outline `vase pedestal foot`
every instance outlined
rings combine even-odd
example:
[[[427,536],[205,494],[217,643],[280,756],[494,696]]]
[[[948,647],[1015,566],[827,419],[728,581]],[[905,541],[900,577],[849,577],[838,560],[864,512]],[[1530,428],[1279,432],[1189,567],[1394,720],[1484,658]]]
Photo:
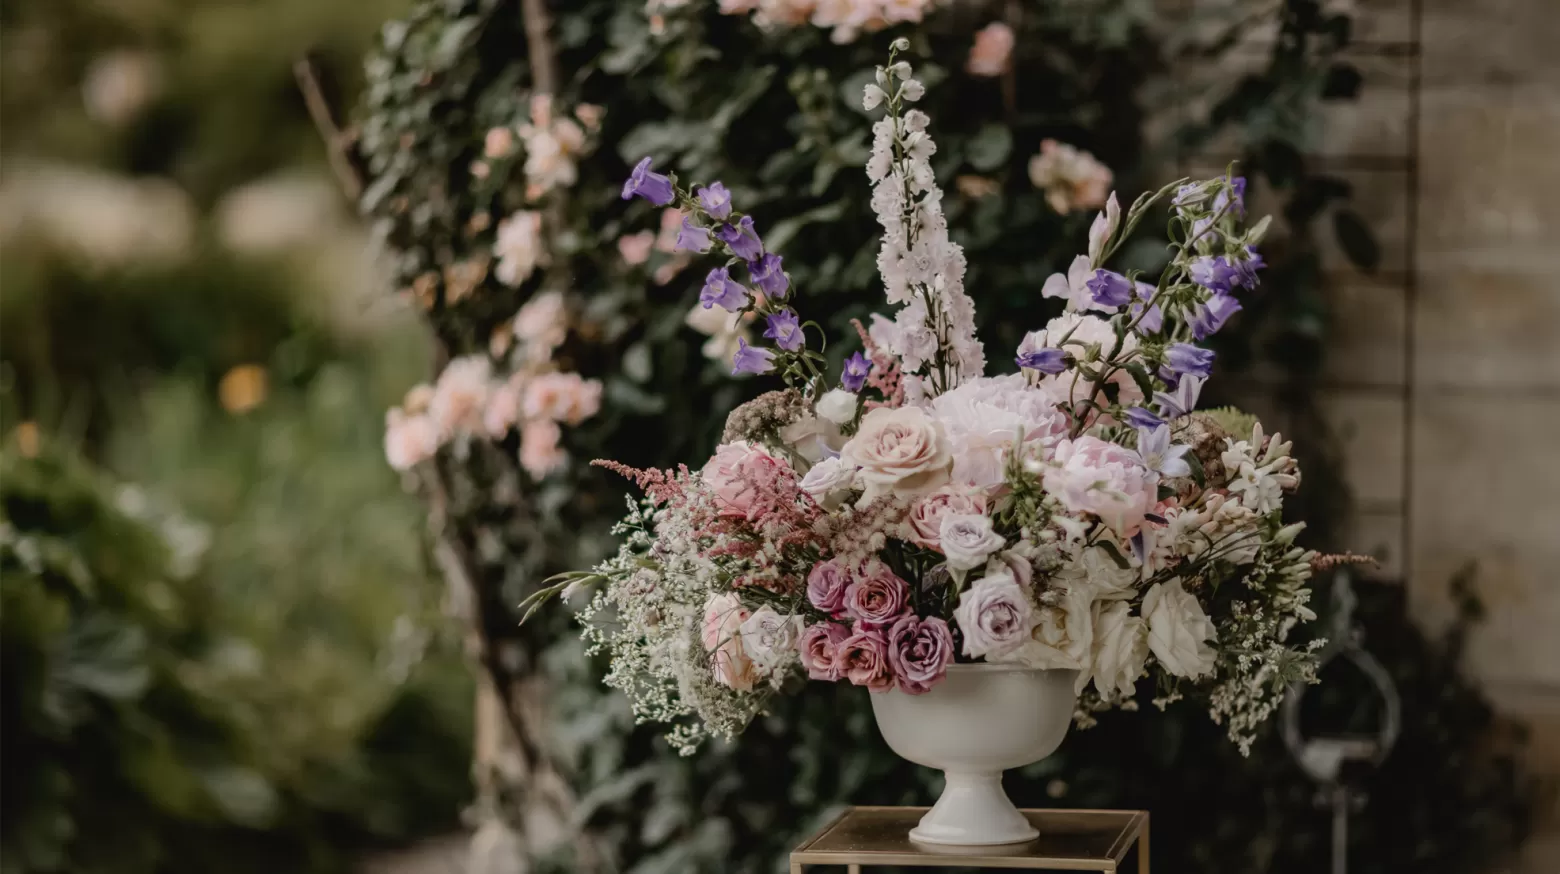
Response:
[[[1001,772],[961,772],[945,771],[946,785],[935,805],[909,833],[911,839],[921,843],[960,846],[981,846],[1020,843],[1038,837],[1038,832],[1008,799],[1001,785]]]

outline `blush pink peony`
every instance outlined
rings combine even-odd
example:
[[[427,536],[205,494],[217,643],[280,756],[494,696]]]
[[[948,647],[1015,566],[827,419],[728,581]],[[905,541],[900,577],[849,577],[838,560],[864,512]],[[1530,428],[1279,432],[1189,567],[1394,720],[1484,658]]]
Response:
[[[1089,435],[1059,443],[1044,479],[1045,490],[1057,496],[1069,512],[1094,514],[1123,540],[1135,535],[1157,502],[1158,475],[1143,465],[1137,452]]]

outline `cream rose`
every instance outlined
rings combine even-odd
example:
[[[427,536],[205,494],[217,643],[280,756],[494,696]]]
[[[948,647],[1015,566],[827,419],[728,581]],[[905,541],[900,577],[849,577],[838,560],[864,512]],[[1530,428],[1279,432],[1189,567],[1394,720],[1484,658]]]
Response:
[[[1143,597],[1142,612],[1148,623],[1148,647],[1172,675],[1194,678],[1209,674],[1213,669],[1216,654],[1207,643],[1216,639],[1216,630],[1194,595],[1184,591],[1180,579],[1168,583],[1154,584]]]
[[[1149,648],[1145,621],[1140,617],[1130,615],[1130,605],[1124,601],[1096,602],[1093,635],[1094,652],[1092,669],[1095,686],[1102,699],[1127,698],[1133,694],[1136,680],[1142,675]]]
[[[952,459],[948,440],[941,425],[918,407],[885,408],[879,407],[868,412],[863,418],[856,434],[840,451],[843,462],[860,467],[860,478],[866,490],[862,500],[869,501],[888,493],[914,495],[934,490],[948,480]]]
[[[783,616],[766,604],[752,613],[739,627],[742,644],[745,653],[762,674],[769,674],[782,667],[795,656],[804,625],[801,616]]]
[[[1072,585],[1062,592],[1059,603],[1042,607],[1038,612],[1038,620],[1031,631],[1029,640],[1002,661],[1018,662],[1032,668],[1051,669],[1075,669],[1079,672],[1074,688],[1079,692],[1090,682],[1093,644],[1093,617],[1091,611],[1095,593],[1086,585]]]
[[[800,482],[800,488],[808,494],[824,509],[831,511],[837,508],[844,500],[856,479],[857,470],[853,466],[843,463],[838,457],[823,459],[811,467]]]
[[[858,395],[844,389],[836,388],[824,394],[816,403],[816,412],[819,417],[837,425],[844,425],[854,420],[859,404]]]

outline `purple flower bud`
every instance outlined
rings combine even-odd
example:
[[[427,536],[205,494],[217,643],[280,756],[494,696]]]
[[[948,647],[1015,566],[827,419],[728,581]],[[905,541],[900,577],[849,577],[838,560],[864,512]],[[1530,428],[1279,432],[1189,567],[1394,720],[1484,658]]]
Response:
[[[842,387],[851,392],[858,392],[862,389],[871,370],[872,364],[861,351],[857,351],[847,358],[844,363],[841,380]]]
[[[749,292],[741,285],[730,278],[728,267],[711,270],[698,298],[706,310],[717,305],[730,312],[738,312],[749,303],[750,297]]]
[[[805,339],[797,314],[788,308],[766,317],[766,329],[763,336],[774,340],[778,347],[789,352],[798,351],[804,345]]]
[[[1209,376],[1215,356],[1214,351],[1188,343],[1175,343],[1166,348],[1164,363],[1166,368],[1179,375],[1194,374],[1205,377]]]
[[[1165,423],[1162,419],[1146,408],[1138,406],[1127,408],[1125,415],[1126,422],[1136,429],[1153,429]]]
[[[676,239],[674,248],[678,251],[689,251],[701,254],[709,252],[713,245],[713,241],[709,230],[692,224],[690,216],[683,216],[681,228]]]
[[[789,281],[783,269],[781,256],[768,252],[755,261],[750,261],[748,267],[754,284],[769,297],[775,299],[783,299],[789,288]]]
[[[1242,309],[1241,305],[1233,296],[1215,293],[1207,302],[1198,304],[1188,320],[1196,339],[1203,340],[1220,330],[1230,317]]]
[[[656,173],[651,170],[652,159],[646,156],[635,167],[622,189],[622,199],[627,200],[636,195],[640,196],[659,206],[666,206],[675,199],[675,190],[669,176]]]
[[[739,347],[733,357],[733,375],[745,373],[756,374],[762,374],[770,372],[773,368],[774,351],[748,345],[745,339],[738,338]]]
[[[1048,374],[1058,374],[1067,369],[1067,355],[1062,349],[1046,347],[1019,354],[1016,359],[1019,368],[1034,370]]]
[[[744,216],[735,227],[729,223],[724,224],[717,230],[716,234],[738,258],[751,262],[759,258],[763,251],[762,243],[755,231],[752,216]]]
[[[1131,301],[1134,294],[1134,284],[1121,274],[1103,269],[1097,269],[1093,278],[1087,281],[1086,286],[1091,293],[1092,299],[1095,303],[1109,307],[1118,307]]]
[[[699,188],[696,193],[696,198],[699,206],[713,218],[723,220],[729,217],[731,210],[731,199],[729,191],[725,188],[721,182],[717,181],[706,187]]]
[[[1239,274],[1238,270],[1224,256],[1202,256],[1192,263],[1189,273],[1193,282],[1210,290],[1217,294],[1230,294]]]
[[[1255,289],[1259,283],[1257,271],[1265,267],[1266,263],[1255,247],[1250,246],[1246,248],[1247,257],[1239,261],[1235,264],[1236,275],[1233,281],[1236,285],[1249,289]]]
[[[1238,217],[1245,217],[1244,197],[1248,181],[1243,177],[1235,177],[1229,181],[1229,188],[1221,190],[1214,200],[1213,211],[1217,213],[1229,206],[1228,214]]]

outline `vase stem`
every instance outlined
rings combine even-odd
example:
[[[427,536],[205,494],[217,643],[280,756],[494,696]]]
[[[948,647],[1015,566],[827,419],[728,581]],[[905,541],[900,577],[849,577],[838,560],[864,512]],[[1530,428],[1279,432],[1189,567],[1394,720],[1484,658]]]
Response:
[[[991,845],[1023,842],[1036,837],[1038,833],[1007,797],[1002,787],[1000,771],[947,771],[945,787],[936,804],[910,833],[912,839],[926,843],[958,845]]]

